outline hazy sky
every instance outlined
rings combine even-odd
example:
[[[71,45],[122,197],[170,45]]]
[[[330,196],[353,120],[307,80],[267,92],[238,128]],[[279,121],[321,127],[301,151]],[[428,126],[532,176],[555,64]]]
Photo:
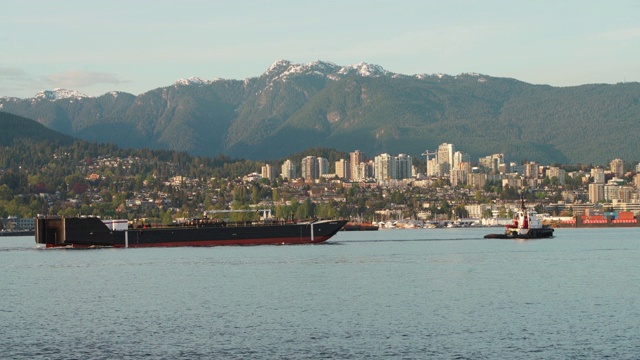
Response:
[[[390,71],[404,74],[441,73],[454,75],[466,72],[475,72],[493,76],[515,78],[529,83],[559,86],[640,81],[640,1],[541,0],[533,1],[503,0],[423,0],[309,1],[301,0],[247,1],[239,0],[217,1],[153,1],[131,0],[52,1],[6,0],[0,15],[0,96],[31,97],[42,89],[67,88],[95,96],[114,90],[139,94],[155,88],[170,85],[178,79],[190,77],[240,79],[259,76],[277,59],[286,59],[299,64],[321,59],[343,65],[365,62],[379,65]]]

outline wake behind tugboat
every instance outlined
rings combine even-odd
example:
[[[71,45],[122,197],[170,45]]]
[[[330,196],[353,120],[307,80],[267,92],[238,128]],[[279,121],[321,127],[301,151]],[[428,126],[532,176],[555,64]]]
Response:
[[[502,234],[488,234],[483,237],[486,238],[509,239],[525,239],[548,238],[553,237],[554,229],[547,225],[543,225],[541,219],[535,211],[528,210],[524,202],[524,196],[521,197],[521,208],[511,224],[506,225],[506,231]]]

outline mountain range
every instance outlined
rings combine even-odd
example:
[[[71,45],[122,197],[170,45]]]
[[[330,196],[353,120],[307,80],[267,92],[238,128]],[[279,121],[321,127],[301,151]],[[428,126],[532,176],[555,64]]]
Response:
[[[225,155],[256,160],[274,160],[311,147],[323,147],[346,151],[360,150],[372,157],[380,153],[420,155],[427,149],[433,150],[442,143],[454,143],[456,149],[470,154],[473,158],[503,152],[510,161],[538,161],[542,163],[587,163],[604,164],[614,158],[636,162],[640,153],[640,139],[637,131],[640,118],[640,83],[594,84],[571,87],[556,87],[530,84],[513,79],[470,73],[453,76],[441,74],[404,75],[390,72],[377,65],[362,63],[345,67],[321,60],[303,65],[280,59],[260,76],[241,80],[191,78],[178,80],[172,85],[151,90],[137,96],[123,92],[111,92],[94,98],[75,91],[59,89],[41,92],[32,98],[24,99],[0,97],[0,110],[32,119],[49,128],[70,136],[94,142],[113,143],[122,147],[178,150],[201,156]]]

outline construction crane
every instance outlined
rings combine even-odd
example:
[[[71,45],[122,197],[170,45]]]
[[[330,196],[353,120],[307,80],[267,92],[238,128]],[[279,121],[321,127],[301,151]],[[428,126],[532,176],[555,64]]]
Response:
[[[426,156],[426,173],[427,177],[429,173],[429,156],[435,156],[437,155],[437,151],[430,152],[427,148],[421,155],[424,156]]]

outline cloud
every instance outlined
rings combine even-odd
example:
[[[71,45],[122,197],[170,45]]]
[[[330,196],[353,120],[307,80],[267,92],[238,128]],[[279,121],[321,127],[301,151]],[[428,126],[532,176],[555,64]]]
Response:
[[[64,88],[73,89],[93,86],[100,84],[118,84],[127,82],[119,79],[116,74],[108,73],[84,71],[85,70],[72,70],[64,72],[49,74],[43,78],[43,81],[56,88]]]
[[[621,29],[616,31],[606,32],[597,34],[596,38],[601,38],[609,40],[615,40],[626,41],[631,40],[640,39],[640,27],[633,27],[631,28]]]
[[[23,69],[12,67],[0,67],[0,79],[7,80],[12,80],[14,81],[19,80],[26,80],[29,78],[27,74]]]

